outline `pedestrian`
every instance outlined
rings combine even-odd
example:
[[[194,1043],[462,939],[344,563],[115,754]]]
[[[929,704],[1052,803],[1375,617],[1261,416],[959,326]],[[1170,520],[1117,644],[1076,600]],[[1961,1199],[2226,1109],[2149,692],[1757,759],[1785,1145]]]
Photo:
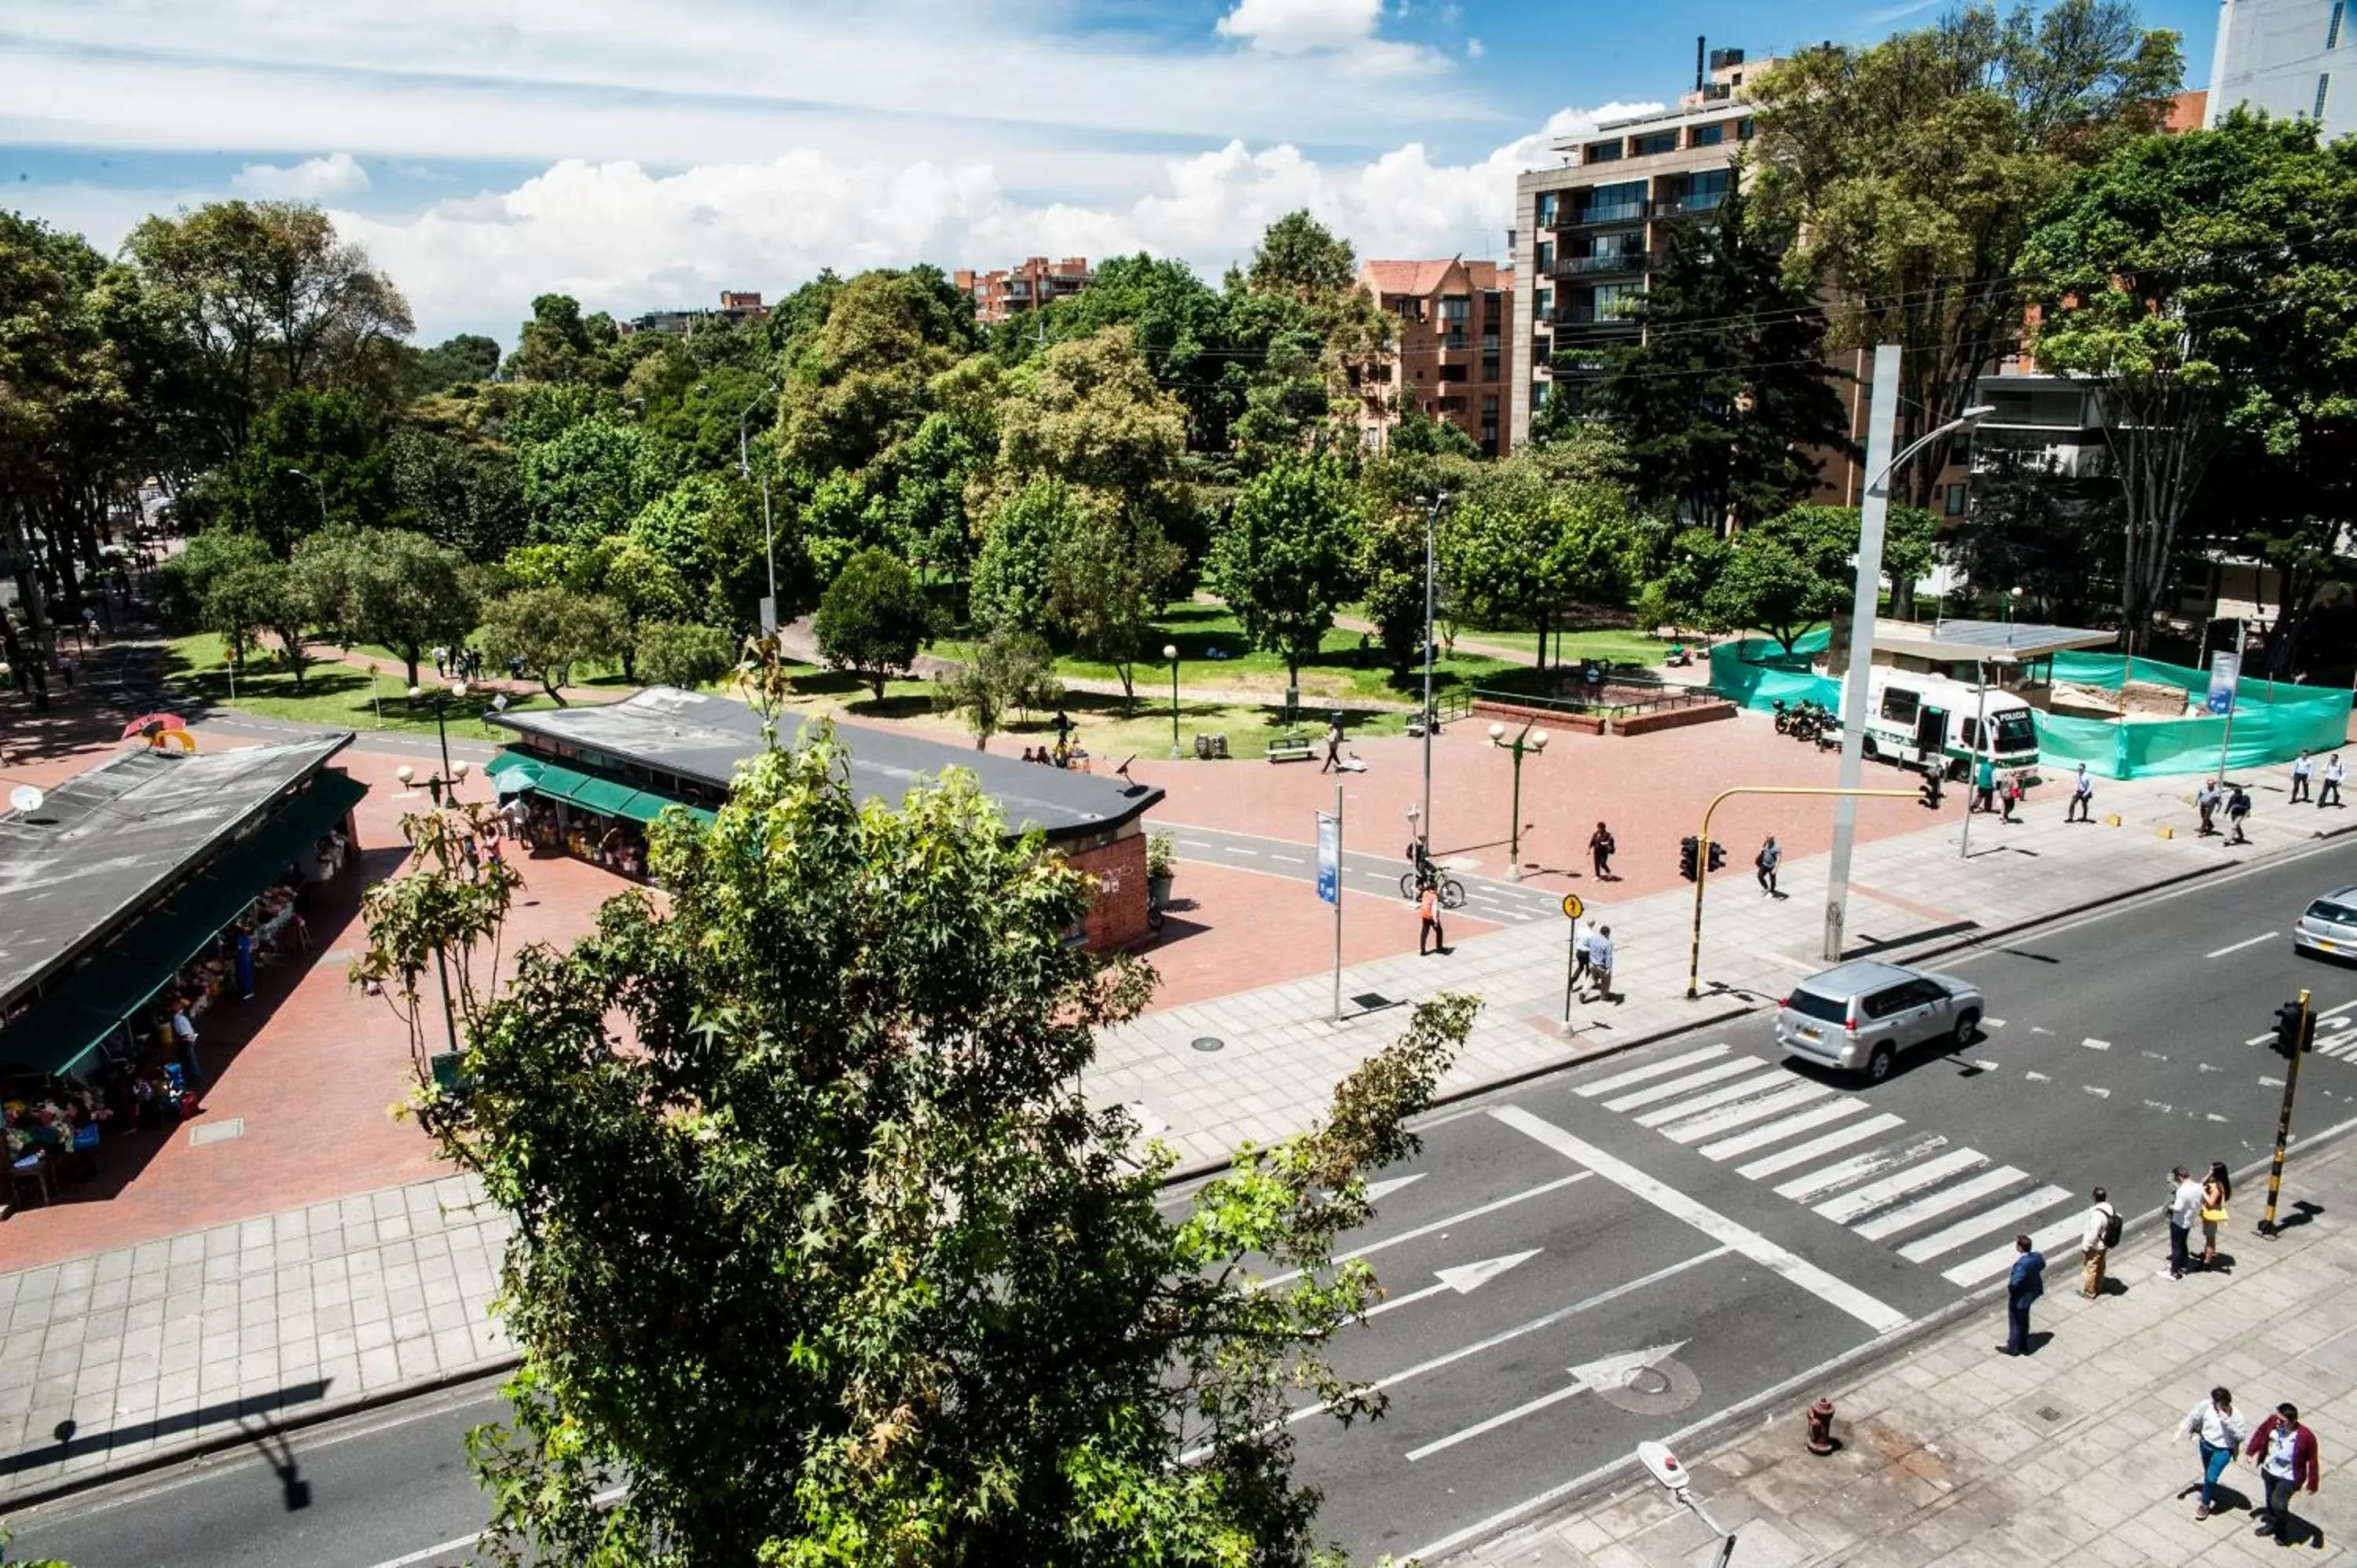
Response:
[[[1604,1002],[1613,1000],[1612,979],[1614,953],[1609,927],[1600,925],[1589,940],[1589,974],[1594,988],[1591,1001]]]
[[[2231,1178],[2224,1162],[2213,1160],[2201,1184],[2200,1217],[2204,1247],[2200,1267],[2207,1271],[2215,1265],[2218,1230],[2228,1219],[2227,1206],[2232,1195]]]
[[[2023,797],[2023,788],[2020,774],[2016,772],[2007,775],[2001,791],[2002,821],[2009,824],[2016,821],[2015,813]]]
[[[2008,1327],[2007,1343],[1996,1348],[2005,1354],[2017,1357],[2028,1354],[2031,1305],[2043,1293],[2044,1255],[2034,1250],[2029,1237],[2024,1233],[2014,1240],[2017,1252],[2007,1282],[2007,1305]]]
[[[2092,821],[2091,811],[2093,787],[2085,764],[2080,763],[2077,768],[2065,822]]]
[[[1343,727],[1340,715],[1337,713],[1329,721],[1326,733],[1326,757],[1319,771],[1321,775],[1340,768],[1341,762],[1341,748],[1343,741]]]
[[[2288,803],[2301,803],[2311,800],[2311,780],[2315,767],[2309,750],[2303,749],[2290,768],[2291,791]]]
[[[1599,820],[1588,842],[1594,875],[1598,881],[1615,880],[1609,869],[1610,857],[1616,852],[1617,844],[1608,825]]]
[[[1574,991],[1578,990],[1589,972],[1591,965],[1591,947],[1594,929],[1589,922],[1582,920],[1575,923],[1573,941],[1573,968],[1571,986]]]
[[[1029,764],[1035,760],[1035,749],[1031,746],[1026,746],[1021,753],[1020,761]]]
[[[2252,807],[2252,801],[2244,785],[2237,781],[2233,787],[2225,804],[2226,815],[2232,830],[2229,844],[2245,844],[2249,843],[2244,829],[2244,824]]]
[[[1427,954],[1426,941],[1431,943],[1431,950],[1444,956],[1448,951],[1439,913],[1439,898],[1436,881],[1426,881],[1418,894],[1419,927],[1419,957]]]
[[[2097,1299],[2102,1294],[2109,1250],[2117,1241],[2122,1222],[2117,1210],[2108,1202],[2106,1190],[2100,1186],[2092,1189],[2092,1207],[2088,1213],[2083,1236],[2082,1295],[2090,1300]]]
[[[1777,886],[1777,875],[1781,856],[1781,850],[1774,836],[1768,835],[1755,856],[1756,878],[1765,896],[1772,897],[1780,897]]]
[[[2186,1167],[2179,1165],[2170,1172],[2170,1196],[2167,1206],[2169,1234],[2169,1261],[2159,1273],[2171,1280],[2181,1278],[2190,1267],[2189,1234],[2199,1215],[2201,1203],[2201,1190]]]
[[[2196,1442],[2201,1468],[2196,1520],[2205,1520],[2213,1513],[2217,1482],[2247,1437],[2247,1423],[2234,1413],[2230,1391],[2222,1386],[2212,1389],[2209,1398],[2193,1408],[2180,1424],[2179,1434],[2191,1435]]]
[[[1971,811],[1984,812],[1995,811],[1996,776],[1993,762],[1986,757],[1979,759],[1974,776],[1975,798]]]
[[[199,1036],[188,1014],[188,1004],[185,997],[175,997],[170,1020],[170,1027],[175,1039],[177,1053],[187,1088],[192,1090],[205,1081],[200,1067],[198,1049]]]
[[[2214,815],[2222,797],[2217,779],[2208,778],[2198,789],[2195,802],[2199,818],[2198,836],[2210,836],[2215,834]]]
[[[2340,808],[2342,804],[2341,798],[2341,786],[2345,773],[2340,756],[2335,753],[2326,763],[2321,772],[2322,787],[2316,802],[2319,809],[2328,807]]]
[[[2257,1463],[2265,1490],[2260,1520],[2253,1533],[2275,1535],[2279,1544],[2287,1540],[2294,1520],[2288,1505],[2302,1483],[2312,1496],[2317,1490],[2319,1477],[2318,1444],[2311,1431],[2299,1423],[2298,1406],[2287,1401],[2263,1421],[2249,1439],[2246,1454]]]
[[[437,678],[446,676],[447,672],[447,665],[449,649],[445,645],[435,645],[432,651]]]
[[[235,933],[233,946],[234,969],[242,1000],[250,1001],[254,999],[255,956],[253,937],[250,929],[241,924]]]

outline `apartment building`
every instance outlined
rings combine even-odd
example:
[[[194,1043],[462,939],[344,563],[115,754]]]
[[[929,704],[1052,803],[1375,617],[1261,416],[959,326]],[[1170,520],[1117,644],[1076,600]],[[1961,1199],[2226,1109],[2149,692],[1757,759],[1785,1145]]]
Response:
[[[770,314],[760,292],[721,290],[718,308],[683,308],[650,311],[617,325],[623,336],[643,331],[670,336],[690,336],[698,327],[716,320],[737,323],[765,321]]]
[[[2352,109],[2351,94],[2357,91],[2357,19],[2349,16],[2349,0],[2222,0],[2208,90],[2207,110],[2210,124],[2241,104],[2263,110],[2275,119],[2307,118],[2319,122],[2326,142],[2357,128],[2357,109]]]
[[[973,299],[976,321],[988,326],[1083,291],[1094,279],[1086,258],[1070,257],[1055,261],[1033,256],[1014,268],[985,272],[958,269],[953,275],[954,285]]]
[[[1598,348],[1635,337],[1631,314],[1677,223],[1708,220],[1737,180],[1736,158],[1754,133],[1749,86],[1776,62],[1748,62],[1741,49],[1709,50],[1698,39],[1695,82],[1674,109],[1600,124],[1594,133],[1554,144],[1563,162],[1517,177],[1513,319],[1526,325],[1512,337],[1507,442],[1523,441],[1539,404],[1559,381],[1574,394]]]
[[[1390,433],[1411,406],[1465,433],[1487,456],[1504,456],[1513,445],[1506,422],[1511,385],[1509,353],[1516,337],[1513,268],[1459,257],[1439,260],[1365,262],[1358,281],[1395,322],[1391,349],[1375,362],[1350,368],[1358,400],[1357,423],[1371,449],[1387,446]]]

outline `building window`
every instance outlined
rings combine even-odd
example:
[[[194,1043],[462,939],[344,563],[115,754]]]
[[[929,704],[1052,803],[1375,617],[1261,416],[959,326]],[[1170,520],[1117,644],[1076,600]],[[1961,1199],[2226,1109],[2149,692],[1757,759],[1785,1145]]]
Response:
[[[2330,11],[2324,48],[2329,50],[2338,47],[2344,14],[2345,0],[2336,0]]]
[[[1631,156],[1645,156],[1674,152],[1677,147],[1677,132],[1668,131],[1640,135],[1631,139]]]
[[[2319,76],[2311,118],[2320,122],[2325,116],[2331,78],[2330,72],[2323,72]]]
[[[1623,145],[1619,139],[1587,145],[1581,151],[1581,164],[1591,164],[1620,160],[1623,156]]]
[[[1455,365],[1444,365],[1437,367],[1437,379],[1442,382],[1462,382],[1469,380],[1469,367],[1460,364]]]
[[[1500,375],[1501,358],[1497,341],[1493,337],[1484,341],[1481,362],[1481,380],[1485,382],[1496,382]]]
[[[1534,288],[1534,319],[1543,321],[1551,319],[1553,315],[1554,292],[1551,287],[1541,286]]]
[[[1437,403],[1437,412],[1444,413],[1460,413],[1465,411],[1466,402],[1462,395],[1441,396]]]
[[[1488,290],[1483,293],[1483,313],[1488,330],[1493,334],[1498,330],[1497,323],[1502,315],[1503,306],[1502,291]]]
[[[1593,290],[1594,302],[1593,319],[1598,322],[1631,319],[1644,291],[1640,284],[1610,284],[1598,285]]]
[[[1725,137],[1726,126],[1724,122],[1694,126],[1690,131],[1689,143],[1690,147],[1704,147],[1721,145]]]
[[[1558,220],[1560,199],[1559,193],[1549,192],[1541,194],[1537,197],[1535,227],[1543,229],[1555,227]]]
[[[1737,123],[1737,133],[1738,140],[1747,142],[1754,138],[1754,119],[1746,116]]]
[[[1965,509],[1966,486],[1962,482],[1950,484],[1946,488],[1944,513],[1952,517],[1964,515]]]
[[[1534,270],[1543,273],[1552,271],[1555,257],[1555,246],[1552,241],[1539,241],[1534,242]]]

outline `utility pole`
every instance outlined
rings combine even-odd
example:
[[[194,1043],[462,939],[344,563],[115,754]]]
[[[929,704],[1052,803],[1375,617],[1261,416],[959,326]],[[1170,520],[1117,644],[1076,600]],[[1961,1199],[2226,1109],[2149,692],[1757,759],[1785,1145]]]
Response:
[[[1426,545],[1426,618],[1424,625],[1424,655],[1423,707],[1422,803],[1417,831],[1425,859],[1430,859],[1433,747],[1437,716],[1434,695],[1435,626],[1437,616],[1436,545],[1437,520],[1448,499],[1446,491],[1437,492],[1428,510]]]
[[[1866,461],[1871,478],[1862,498],[1848,659],[1843,698],[1843,737],[1837,780],[1841,793],[1835,800],[1834,834],[1829,862],[1823,956],[1827,962],[1839,962],[1843,953],[1846,899],[1856,830],[1857,803],[1851,792],[1859,787],[1875,628],[1898,407],[1901,348],[1883,343],[1875,349]]]
[[[770,486],[766,467],[760,481],[763,510],[767,574],[767,595],[760,607],[761,629],[764,636],[773,636],[778,628],[777,594],[774,541]],[[748,403],[739,415],[740,458],[740,478],[750,478],[747,423],[750,414],[764,400],[776,396],[781,383],[774,378],[764,392]]]

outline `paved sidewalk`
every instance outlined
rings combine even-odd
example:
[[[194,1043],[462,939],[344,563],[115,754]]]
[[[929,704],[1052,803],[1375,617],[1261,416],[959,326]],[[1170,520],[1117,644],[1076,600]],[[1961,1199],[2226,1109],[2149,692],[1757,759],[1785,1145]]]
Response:
[[[1569,921],[1526,924],[1463,941],[1445,957],[1394,957],[1344,970],[1342,1024],[1331,1023],[1331,972],[1153,1013],[1103,1036],[1087,1087],[1098,1100],[1124,1101],[1191,1167],[1222,1162],[1240,1141],[1269,1141],[1298,1129],[1329,1104],[1333,1085],[1404,1026],[1402,1007],[1446,989],[1474,991],[1486,1003],[1444,1091],[1461,1092],[1770,1004],[1796,978],[1820,969],[1828,858],[1786,862],[1776,899],[1762,895],[1740,844],[1707,887],[1698,1000],[1685,1000],[1694,900],[1690,887],[1616,903],[1591,896],[1587,918],[1609,925],[1616,950],[1615,1003],[1574,1004],[1570,1026],[1563,1024]],[[2160,883],[2223,871],[2248,857],[2357,828],[2357,813],[2269,804],[2288,791],[2284,769],[2238,770],[2261,800],[2245,848],[2193,836],[2192,779],[2106,785],[2102,796],[2123,825],[2066,824],[2059,793],[2018,823],[1975,816],[1965,859],[1953,791],[1943,825],[1858,845],[1853,859],[1846,950],[1902,954],[2040,919]],[[1375,914],[1414,928],[1414,910],[1403,901]],[[1344,918],[1367,918],[1361,900]]]
[[[2110,1294],[2093,1303],[2077,1294],[2077,1254],[2050,1259],[2050,1291],[2033,1314],[2033,1355],[2012,1360],[1992,1352],[2003,1331],[2003,1304],[1995,1300],[1864,1375],[1790,1391],[1759,1414],[1759,1423],[1712,1450],[1665,1434],[1690,1470],[1695,1498],[1721,1527],[1737,1530],[1739,1568],[1844,1564],[1862,1568],[2007,1568],[2063,1560],[2123,1566],[2344,1561],[2357,1534],[2357,1475],[2332,1462],[2357,1442],[2357,1258],[2347,1222],[2357,1210],[2357,1146],[2344,1141],[2287,1171],[2287,1200],[2306,1197],[2321,1209],[2270,1243],[2252,1234],[2265,1187],[2236,1194],[2230,1273],[2156,1280],[2151,1264],[2165,1249],[2151,1228],[2130,1233]],[[1711,1562],[1716,1540],[1632,1462],[1618,1488],[1444,1559],[1458,1568],[1633,1568]],[[2291,1553],[2253,1532],[2248,1506],[2262,1492],[2251,1466],[2238,1462],[2221,1481],[2233,1500],[2206,1521],[2193,1520],[2197,1453],[2175,1425],[2221,1382],[2253,1424],[2284,1400],[2297,1403],[2323,1455],[2319,1494],[2301,1494],[2293,1509],[2314,1529]],[[1805,1452],[1801,1409],[1822,1392],[1834,1400],[1840,1451],[1824,1458]]]
[[[274,1425],[504,1364],[512,1353],[489,1310],[510,1225],[505,1216],[481,1204],[470,1180],[451,1176],[0,1276],[0,1503],[241,1433],[259,1440]]]

